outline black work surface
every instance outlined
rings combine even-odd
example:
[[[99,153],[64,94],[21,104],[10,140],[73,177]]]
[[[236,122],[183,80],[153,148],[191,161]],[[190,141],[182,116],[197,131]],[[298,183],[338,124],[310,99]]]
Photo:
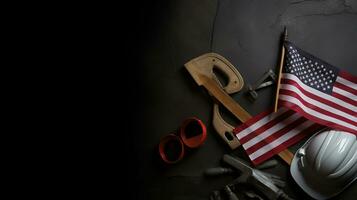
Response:
[[[136,75],[129,81],[136,86],[129,89],[133,97],[131,101],[136,107],[130,111],[131,123],[127,126],[132,130],[128,152],[135,148],[135,154],[130,154],[132,162],[127,162],[128,167],[133,171],[127,186],[130,199],[171,200],[189,200],[208,199],[211,190],[220,189],[234,178],[229,176],[211,178],[203,177],[204,170],[211,167],[220,166],[222,155],[226,153],[232,153],[247,159],[243,150],[239,148],[233,152],[228,147],[217,135],[212,126],[212,101],[206,91],[195,83],[183,65],[190,60],[205,53],[215,52],[227,58],[238,70],[244,78],[245,83],[253,83],[270,68],[276,72],[280,54],[280,38],[284,25],[288,27],[289,39],[302,49],[357,76],[357,1],[330,0],[326,1],[276,0],[262,1],[242,0],[168,0],[151,2],[139,10],[143,12],[138,21],[133,48],[137,61],[130,72]],[[203,146],[187,155],[180,163],[164,168],[157,164],[155,158],[157,145],[161,137],[175,131],[183,120],[191,115],[201,119],[207,126],[208,137]],[[274,87],[260,90],[258,100],[253,103],[246,98],[244,90],[231,96],[252,115],[256,115],[273,105]],[[284,191],[295,199],[311,199],[294,182],[289,173],[289,167],[276,156],[280,166],[265,171],[281,176],[288,181]],[[357,184],[355,183],[334,199],[356,199]],[[293,151],[300,147],[301,143],[289,148]]]

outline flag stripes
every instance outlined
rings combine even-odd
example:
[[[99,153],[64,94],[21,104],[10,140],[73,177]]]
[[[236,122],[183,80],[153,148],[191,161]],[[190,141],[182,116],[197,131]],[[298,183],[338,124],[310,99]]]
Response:
[[[338,116],[342,118],[346,118],[346,120],[352,119],[356,121],[357,118],[354,116],[356,116],[354,112],[350,110],[344,109],[338,109],[325,103],[320,103],[323,99],[317,96],[316,95],[313,99],[307,96],[301,91],[302,89],[301,87],[297,86],[294,84],[289,85],[287,84],[283,84],[281,88],[282,89],[281,94],[284,95],[290,95],[296,98],[297,98],[309,107],[320,111],[321,112],[334,112],[330,114],[332,115],[337,114]]]
[[[347,87],[349,91],[354,92],[357,85],[342,77],[338,77],[334,85],[332,94],[337,94],[332,96],[310,87],[300,81],[295,75],[288,73],[282,73],[282,82],[280,90],[279,101],[280,104],[297,112],[311,120],[316,120],[317,123],[351,132],[357,134],[357,117],[356,110],[357,112],[356,104],[357,100],[355,95],[341,88]]]
[[[258,164],[263,161],[269,158],[285,149],[289,146],[297,142],[307,135],[318,130],[322,129],[322,126],[310,121],[291,110],[282,107],[274,114],[272,109],[261,114],[249,120],[245,123],[237,127],[234,131],[240,142],[246,151],[248,155],[254,164]]]

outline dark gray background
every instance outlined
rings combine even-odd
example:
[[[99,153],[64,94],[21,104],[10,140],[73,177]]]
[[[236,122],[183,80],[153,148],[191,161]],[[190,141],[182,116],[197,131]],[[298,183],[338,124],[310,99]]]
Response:
[[[129,198],[159,200],[208,199],[209,193],[229,182],[234,177],[205,178],[202,173],[206,168],[219,166],[222,155],[231,152],[216,134],[212,126],[212,101],[204,90],[198,86],[184,68],[183,64],[196,57],[209,52],[216,52],[228,59],[241,73],[246,83],[254,83],[268,68],[277,69],[280,54],[280,37],[284,26],[288,27],[289,39],[302,49],[330,63],[355,75],[357,74],[357,1],[348,0],[302,1],[269,0],[265,1],[249,0],[169,0],[165,1],[153,1],[143,4],[141,9],[131,11],[138,14],[139,18],[133,21],[133,30],[137,33],[131,49],[135,52],[134,66],[129,66],[131,74],[135,74],[127,86],[132,98],[128,100],[136,106],[130,111],[128,127],[131,131],[126,143],[130,149],[136,151],[130,155],[131,162],[125,163],[134,173],[127,184],[130,192]],[[189,116],[198,116],[208,127],[208,138],[202,147],[186,156],[179,164],[163,168],[155,162],[155,148],[161,137],[176,130],[182,121]],[[250,113],[255,115],[273,105],[274,88],[269,88],[260,91],[258,100],[252,104],[246,97],[243,91],[232,96]],[[277,167],[267,171],[283,176],[288,182],[285,192],[297,199],[310,199],[294,182],[289,175],[289,167],[276,157],[281,164]],[[357,184],[354,184],[334,199],[355,199]],[[232,153],[244,156],[244,152],[240,148]],[[301,142],[290,149],[294,150],[299,147]]]

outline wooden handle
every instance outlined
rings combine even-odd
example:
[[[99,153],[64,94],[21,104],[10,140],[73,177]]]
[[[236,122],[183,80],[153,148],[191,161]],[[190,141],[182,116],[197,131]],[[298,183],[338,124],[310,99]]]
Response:
[[[276,92],[275,99],[274,108],[274,112],[276,112],[278,107],[278,101],[279,95],[280,85],[281,75],[284,61],[285,53],[285,48],[286,47],[282,46],[282,52],[280,62],[280,66],[278,76],[277,83]]]
[[[274,108],[274,112],[277,112],[278,104],[279,95],[280,85],[281,76],[284,60],[285,55],[285,51],[284,42],[287,41],[288,37],[287,27],[285,27],[284,30],[284,32],[282,40],[283,41],[282,44],[281,56],[279,70],[277,82],[277,85],[275,99]]]
[[[289,165],[291,165],[292,160],[294,156],[288,149],[285,149],[285,150],[281,152],[278,154],[280,157],[281,158]]]
[[[217,83],[213,80],[204,75],[198,75],[201,81],[203,86],[220,102],[235,116],[241,121],[244,122],[251,118],[251,115],[246,111],[235,101],[226,93],[224,92],[222,88],[219,87]]]

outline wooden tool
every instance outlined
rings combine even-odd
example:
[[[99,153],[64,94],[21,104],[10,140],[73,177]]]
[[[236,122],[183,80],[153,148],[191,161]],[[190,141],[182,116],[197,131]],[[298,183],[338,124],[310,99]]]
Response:
[[[244,85],[244,82],[242,77],[236,68],[227,60],[223,57],[217,54],[213,53],[207,53],[192,60],[185,65],[190,66],[195,66],[192,68],[197,68],[208,77],[213,80],[228,94],[236,93],[242,89]],[[233,132],[234,127],[225,121],[222,117],[219,110],[219,105],[216,103],[214,103],[213,108],[213,126],[218,134],[228,145],[231,149],[235,149],[240,146],[239,140],[235,136]],[[220,71],[222,75],[226,76],[227,80],[227,84],[223,85],[213,71],[215,70]]]
[[[233,99],[226,93],[227,89],[219,83],[213,72],[213,68],[217,68],[226,74],[229,80],[228,84],[232,84],[229,87],[240,88],[234,85],[240,84],[243,88],[243,80],[241,76],[236,77],[232,72],[231,68],[234,67],[230,62],[218,54],[210,53],[211,54],[206,54],[192,60],[185,64],[185,67],[194,79],[198,85],[206,88],[212,96],[222,104],[235,116],[241,121],[244,122],[251,118],[251,115],[245,110]],[[290,151],[286,149],[279,154],[280,157],[290,165],[293,155]],[[239,140],[235,136],[234,137],[235,140]],[[223,138],[226,136],[220,136]]]

